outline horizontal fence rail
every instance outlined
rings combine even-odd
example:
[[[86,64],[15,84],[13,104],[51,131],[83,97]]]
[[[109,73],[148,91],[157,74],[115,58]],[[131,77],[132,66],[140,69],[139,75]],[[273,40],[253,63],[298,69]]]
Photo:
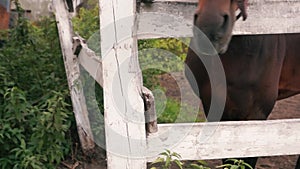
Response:
[[[288,119],[286,120],[249,121],[210,122],[208,123],[202,123],[160,124],[158,126],[158,132],[149,135],[147,140],[148,146],[148,162],[154,161],[157,156],[155,156],[166,149],[169,149],[180,154],[183,160],[216,159],[238,157],[272,156],[283,155],[291,155],[300,154],[300,119]],[[152,154],[155,157],[150,157]]]
[[[150,4],[142,4],[140,5],[138,38],[141,39],[157,38],[176,37],[192,37],[193,15],[197,5],[195,0],[160,0]],[[246,21],[238,20],[235,25],[233,33],[236,34],[269,34],[292,33],[300,33],[300,0],[249,0],[248,17]]]

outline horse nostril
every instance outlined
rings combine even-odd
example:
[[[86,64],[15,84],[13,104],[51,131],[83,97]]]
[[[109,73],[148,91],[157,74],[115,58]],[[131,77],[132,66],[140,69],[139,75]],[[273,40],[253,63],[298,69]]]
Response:
[[[223,21],[222,28],[226,28],[228,24],[229,16],[230,15],[224,14],[223,17]]]
[[[194,25],[196,25],[197,17],[198,19],[198,14],[194,14]]]

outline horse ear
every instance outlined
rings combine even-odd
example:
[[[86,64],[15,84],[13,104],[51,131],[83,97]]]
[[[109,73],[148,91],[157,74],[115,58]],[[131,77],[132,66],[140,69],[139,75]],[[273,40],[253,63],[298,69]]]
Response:
[[[247,12],[248,0],[237,0],[237,4],[239,9],[240,9],[241,12],[240,13],[237,17],[237,19],[242,16],[244,21],[245,19],[246,21],[248,14],[247,16]]]

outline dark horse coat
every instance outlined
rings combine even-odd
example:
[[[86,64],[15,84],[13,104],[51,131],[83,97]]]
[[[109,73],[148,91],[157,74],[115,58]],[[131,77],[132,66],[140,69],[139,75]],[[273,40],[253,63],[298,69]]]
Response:
[[[300,34],[286,34],[282,35],[245,35],[233,36],[226,53],[219,55],[224,68],[226,78],[227,90],[226,103],[223,115],[221,120],[251,120],[266,119],[272,110],[276,100],[283,99],[296,94],[300,93],[300,54],[296,53],[300,50]],[[189,49],[186,60],[186,64],[192,72],[198,86],[198,90],[206,113],[210,109],[211,91],[210,81],[206,70],[202,62],[193,50]],[[189,74],[186,78],[190,79]]]

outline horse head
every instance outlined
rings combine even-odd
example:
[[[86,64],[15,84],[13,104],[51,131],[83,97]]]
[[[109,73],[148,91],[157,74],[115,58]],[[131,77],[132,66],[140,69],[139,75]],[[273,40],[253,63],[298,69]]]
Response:
[[[195,29],[199,29],[206,35],[213,45],[217,51],[217,52],[221,54],[226,52],[227,48],[232,36],[232,32],[235,21],[242,16],[245,21],[247,17],[247,13],[246,9],[247,5],[247,0],[199,0],[198,6],[196,12],[194,16],[194,39],[195,37]],[[240,12],[237,16],[236,12],[239,8]]]

